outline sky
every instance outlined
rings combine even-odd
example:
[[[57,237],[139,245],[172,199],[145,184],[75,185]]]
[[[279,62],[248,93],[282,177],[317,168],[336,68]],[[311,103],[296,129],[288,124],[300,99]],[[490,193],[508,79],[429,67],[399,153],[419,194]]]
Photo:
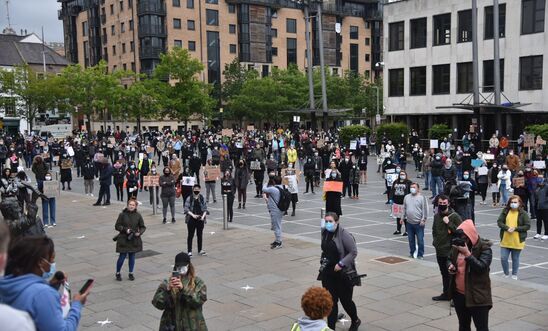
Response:
[[[9,0],[10,18],[12,28],[19,34],[21,29],[26,29],[28,33],[34,32],[41,38],[41,29],[44,28],[44,38],[46,42],[63,42],[63,30],[62,21],[58,20],[57,16],[57,12],[61,4],[54,0]],[[0,0],[0,33],[8,24],[6,6],[6,0]]]

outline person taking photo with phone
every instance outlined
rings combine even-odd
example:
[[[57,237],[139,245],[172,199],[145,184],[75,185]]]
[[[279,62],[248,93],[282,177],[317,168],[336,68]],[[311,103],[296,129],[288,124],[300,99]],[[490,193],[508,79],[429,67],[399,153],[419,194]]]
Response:
[[[159,286],[152,300],[152,305],[156,308],[163,311],[160,322],[159,330],[166,331],[188,330],[197,331],[208,331],[202,311],[202,306],[207,300],[207,289],[205,284],[201,278],[197,277],[195,269],[191,262],[188,254],[181,252],[175,256],[175,262],[171,276],[168,280],[164,280]]]

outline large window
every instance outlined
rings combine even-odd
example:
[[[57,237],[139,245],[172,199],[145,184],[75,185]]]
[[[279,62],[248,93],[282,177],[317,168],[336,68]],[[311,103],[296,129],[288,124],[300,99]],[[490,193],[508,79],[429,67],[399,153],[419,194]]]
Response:
[[[389,51],[394,51],[403,50],[404,48],[404,22],[402,21],[402,22],[389,23]]]
[[[172,6],[175,7],[180,7],[180,0],[172,0]]]
[[[535,33],[544,32],[544,28],[545,6],[545,0],[522,0],[521,34],[530,34]]]
[[[472,41],[472,10],[458,11],[458,42],[468,42]]]
[[[357,73],[359,70],[359,48],[358,44],[350,44],[350,70],[351,70]]]
[[[410,68],[410,95],[426,95],[426,67],[425,66],[421,67],[414,67]]]
[[[195,41],[188,41],[188,50],[191,51],[195,51],[196,49],[196,45]]]
[[[471,93],[473,90],[473,66],[472,62],[465,62],[463,63],[457,63],[457,93]]]
[[[287,63],[288,65],[292,63],[296,64],[297,62],[297,39],[295,38],[287,38]]]
[[[358,26],[350,26],[350,39],[359,39],[359,31]]]
[[[206,9],[206,19],[207,25],[216,26],[218,26],[218,21],[219,23],[218,16],[218,10]]]
[[[441,65],[434,65],[432,68],[432,95],[449,94],[450,92],[450,64],[443,64]]]
[[[494,29],[493,22],[493,6],[485,6],[484,33],[484,39],[493,39],[494,35],[493,33]],[[504,39],[505,35],[505,28],[506,4],[499,4],[499,37]]]
[[[287,19],[286,20],[286,32],[289,33],[296,33],[297,31],[297,26],[296,19],[293,19],[289,18]]]
[[[543,55],[535,56],[521,57],[520,60],[520,90],[537,90],[542,89],[543,71]]]
[[[194,7],[194,0],[187,0],[187,8],[189,9],[193,9]]]
[[[489,92],[494,91],[494,60],[487,60],[483,62],[483,92]],[[504,59],[500,59],[499,67],[500,69],[500,80],[501,91],[505,90],[504,89]]]
[[[426,47],[427,31],[427,18],[420,18],[418,19],[414,19],[410,21],[410,31],[411,37],[410,44],[410,48],[422,48]]]
[[[447,14],[437,15],[433,17],[433,46],[443,45],[447,45],[451,43],[451,13]]]
[[[389,96],[392,97],[399,96],[403,96],[404,94],[404,69],[390,69],[389,72]]]

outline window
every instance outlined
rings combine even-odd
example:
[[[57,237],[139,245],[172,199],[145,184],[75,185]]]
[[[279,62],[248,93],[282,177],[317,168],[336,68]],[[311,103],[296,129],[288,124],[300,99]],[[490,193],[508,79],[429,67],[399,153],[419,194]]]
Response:
[[[358,26],[350,26],[350,39],[359,39],[359,33]]]
[[[132,8],[133,6],[133,0],[128,0],[128,8]]]
[[[370,29],[370,22],[366,21],[365,24],[365,29]]]
[[[86,37],[88,34],[88,22],[86,21],[84,22],[82,22],[82,36]]]
[[[126,44],[124,43],[122,43],[122,53],[125,54],[126,52]]]
[[[271,30],[272,38],[277,38],[278,35],[277,30],[278,29],[272,28]]]
[[[441,15],[437,15],[433,17],[433,46],[443,45],[447,45],[451,43],[451,14],[443,14]]]
[[[136,67],[135,62],[131,62],[131,70],[134,72],[136,72]]]
[[[111,25],[111,35],[115,35],[115,26],[113,25]]]
[[[365,60],[366,62],[370,62],[370,54],[365,54]]]
[[[110,6],[110,15],[114,15],[114,6],[112,3]]]
[[[124,5],[123,0],[119,2],[119,6],[121,12],[122,11],[124,10]]]
[[[116,55],[116,45],[113,45],[112,48],[112,54],[115,55]]]
[[[404,22],[402,21],[402,22],[389,23],[389,51],[394,51],[403,50],[404,48]]]
[[[235,13],[236,10],[235,5],[231,4],[229,4],[228,7],[228,12],[231,13]]]
[[[484,33],[484,39],[488,40],[489,39],[493,39],[494,34],[493,33],[493,6],[485,6]],[[504,39],[505,35],[505,28],[506,4],[499,4],[499,37]]]
[[[530,34],[535,33],[544,32],[545,2],[545,0],[522,0],[521,34]]]
[[[229,27],[229,33],[231,34],[235,34],[236,32],[236,25],[232,24],[230,24]]]
[[[436,65],[432,66],[432,95],[449,94],[450,92],[450,64],[444,64],[442,65]]]
[[[191,31],[195,30],[195,21],[193,20],[187,20],[187,29],[189,30],[193,30]]]
[[[293,19],[290,18],[286,19],[286,32],[289,33],[297,33],[296,20],[297,19]]]
[[[417,19],[410,20],[410,48],[413,49],[418,48],[422,48],[426,47],[427,33],[427,18],[421,18]]]
[[[272,47],[271,54],[272,52],[272,56],[278,56],[278,48],[276,47]]]
[[[127,69],[127,64],[124,63],[123,66],[123,70],[126,71]]]
[[[135,46],[134,41],[130,41],[130,52],[134,52],[135,50]]]
[[[182,48],[182,40],[174,40],[174,47]]]
[[[297,62],[297,39],[295,38],[287,38],[287,63],[288,65],[292,63],[296,64]]]
[[[421,95],[426,95],[426,67],[425,66],[421,67],[410,67],[410,95],[414,96]]]
[[[370,38],[365,38],[365,45],[368,46],[370,45]]]
[[[229,52],[232,54],[236,54],[237,50],[236,51],[237,47],[236,44],[230,44],[229,47]]]
[[[368,80],[370,79],[370,70],[366,70],[365,73],[365,79]]]
[[[473,66],[472,62],[466,62],[464,63],[457,63],[457,93],[471,93],[473,90]]]
[[[520,90],[537,90],[542,89],[542,85],[543,59],[543,55],[535,56],[521,57],[520,60]]]
[[[125,23],[123,22],[120,23],[121,33],[125,32]]]
[[[180,7],[180,0],[172,0],[172,6],[175,7]]]
[[[195,41],[188,41],[188,50],[191,51],[195,51],[196,49]]]
[[[494,60],[487,60],[483,62],[483,92],[490,92],[494,91]],[[504,59],[500,59],[500,83],[501,91],[505,90],[504,89]]]
[[[188,9],[193,9],[194,7],[194,0],[187,0],[187,5],[186,5]]]
[[[338,70],[338,68],[332,68],[332,72],[333,76],[337,76],[339,75]]]
[[[181,29],[181,19],[175,18],[173,20],[173,28],[176,29]]]
[[[404,94],[404,69],[390,69],[389,72],[389,96],[392,97],[399,96],[403,96]]]
[[[134,22],[132,18],[130,21],[129,19],[129,30],[132,31],[133,31],[134,27]]]
[[[218,0],[206,0],[206,3],[211,4],[218,4]]]
[[[218,26],[218,10],[206,9],[206,19],[207,25],[216,26]]]
[[[464,42],[468,42],[472,41],[472,11],[470,10],[458,11],[458,43]]]
[[[359,49],[358,44],[350,44],[350,70],[357,72],[359,71]]]

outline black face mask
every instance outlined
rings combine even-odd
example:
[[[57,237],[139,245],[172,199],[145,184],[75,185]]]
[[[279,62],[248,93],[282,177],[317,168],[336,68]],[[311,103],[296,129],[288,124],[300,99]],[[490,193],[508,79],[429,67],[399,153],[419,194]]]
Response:
[[[194,191],[195,196],[196,195],[199,195],[200,193],[200,191]]]
[[[447,205],[438,205],[438,210],[441,214],[442,213],[446,212],[449,206]]]

